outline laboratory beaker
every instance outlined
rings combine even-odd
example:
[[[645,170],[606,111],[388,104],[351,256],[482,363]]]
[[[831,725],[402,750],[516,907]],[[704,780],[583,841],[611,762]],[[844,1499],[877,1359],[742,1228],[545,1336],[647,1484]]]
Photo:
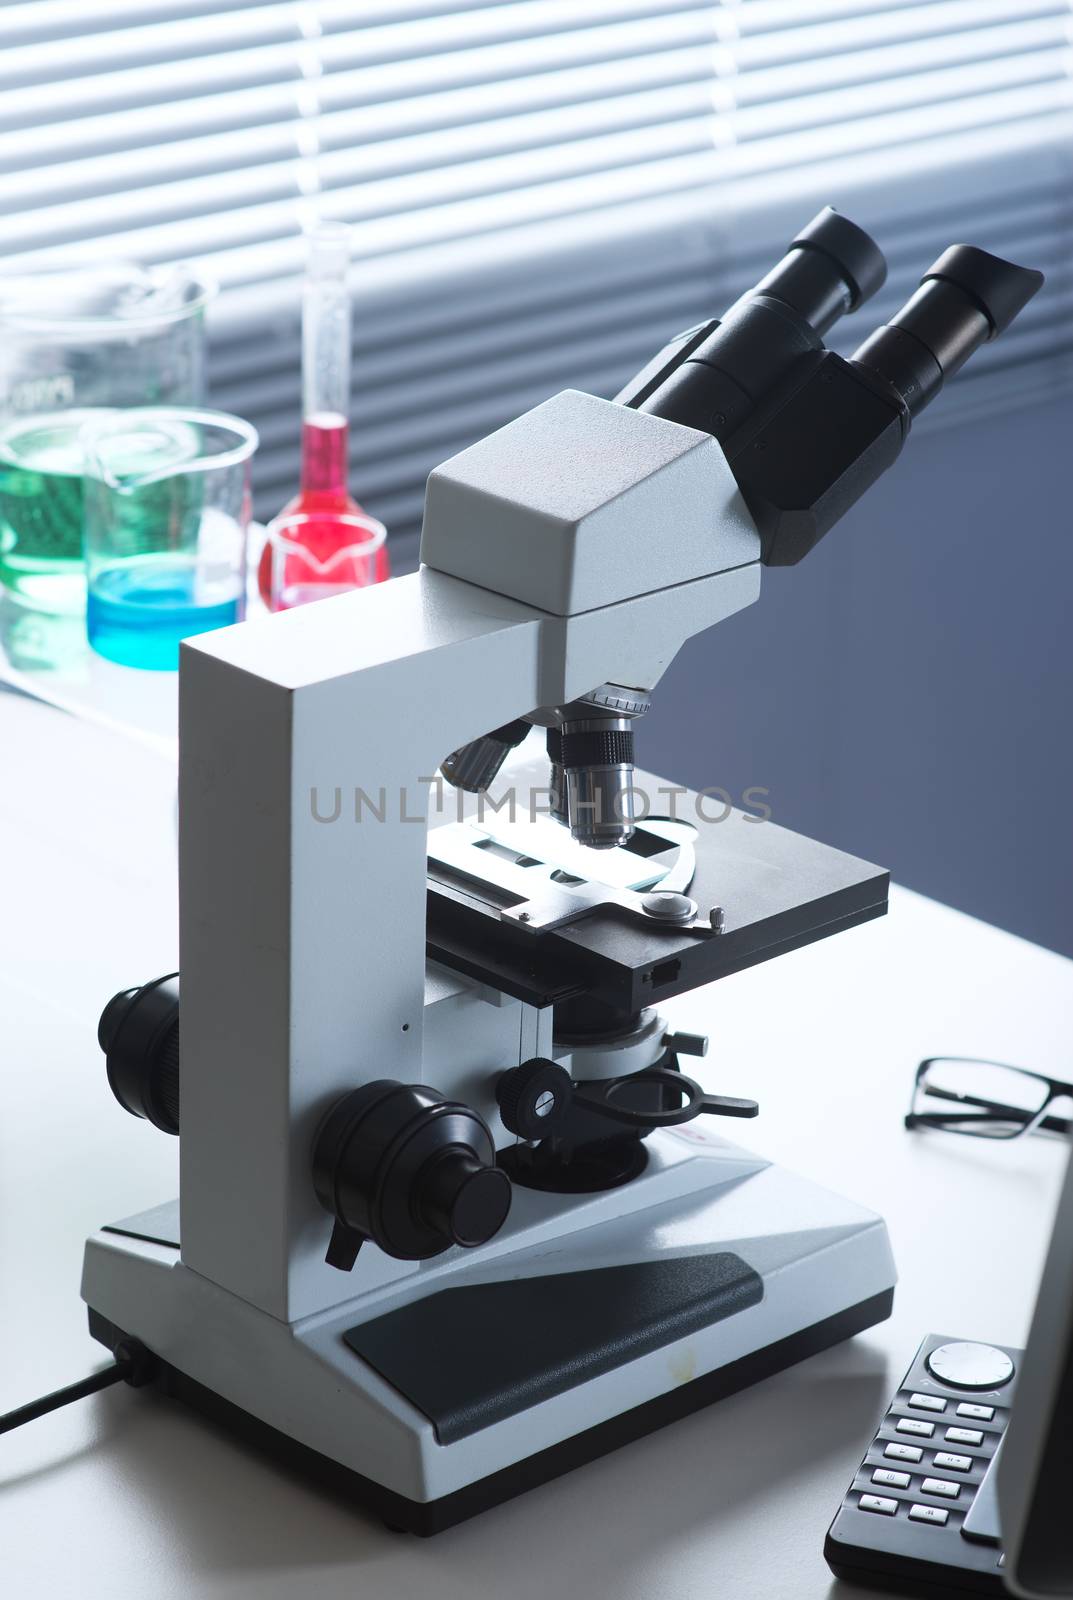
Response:
[[[379,556],[387,536],[384,524],[360,511],[327,511],[283,512],[267,528],[266,548],[270,559],[270,608],[274,611],[285,610],[378,582]]]
[[[102,409],[161,404],[198,405],[204,398],[204,309],[214,290],[184,266],[143,268],[129,263],[46,263],[0,271],[0,585],[22,606],[52,614],[80,615],[85,605],[82,529],[83,460],[79,441],[84,428]]]
[[[88,638],[95,651],[120,664],[160,670],[177,668],[180,639],[239,621],[244,614],[247,528],[250,512],[250,461],[259,440],[255,429],[242,419],[217,412],[163,407],[114,412],[87,425],[79,439],[86,466],[84,515]]]

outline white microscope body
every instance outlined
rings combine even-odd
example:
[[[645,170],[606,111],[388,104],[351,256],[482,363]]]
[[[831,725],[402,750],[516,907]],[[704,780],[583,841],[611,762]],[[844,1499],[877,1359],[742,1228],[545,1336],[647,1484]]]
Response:
[[[479,1111],[501,1148],[516,1142],[499,1120],[496,1075],[535,1056],[571,1060],[555,1043],[553,1014],[425,961],[427,841],[422,812],[433,774],[448,751],[534,708],[567,703],[605,682],[652,687],[687,637],[753,602],[760,588],[759,539],[719,446],[709,435],[568,390],[441,467],[430,479],[420,572],[409,578],[188,642],[181,671],[180,865],[182,1009],[181,1196],[176,1250],[173,1215],[128,1220],[88,1242],[82,1295],[100,1319],[139,1338],[193,1384],[390,1493],[374,1500],[390,1520],[431,1530],[555,1471],[554,1447],[587,1436],[575,1459],[611,1447],[589,1431],[666,1396],[702,1403],[690,1384],[726,1372],[728,1390],[879,1319],[888,1311],[895,1272],[882,1220],[691,1124],[651,1136],[646,1171],[624,1187],[578,1196],[515,1188],[508,1220],[489,1243],[413,1263],[366,1246],[347,1276],[324,1262],[331,1225],[312,1188],[311,1151],[324,1114],[340,1096],[373,1079],[430,1084]],[[445,1289],[733,1251],[763,1280],[755,1302],[444,1443],[434,1422],[345,1344],[346,1331]]]
[[[82,1289],[99,1340],[139,1339],[160,1362],[164,1386],[317,1474],[340,1477],[393,1524],[429,1534],[860,1330],[890,1313],[895,1273],[882,1220],[718,1137],[709,1114],[749,1115],[754,1105],[708,1095],[678,1067],[689,1040],[668,1038],[659,1001],[885,912],[887,877],[880,869],[741,814],[696,830],[695,847],[664,821],[621,826],[583,848],[544,817],[426,826],[436,769],[461,780],[485,746],[513,745],[530,724],[547,729],[557,809],[583,838],[585,797],[622,784],[631,738],[618,724],[642,708],[684,640],[756,600],[762,566],[796,563],[896,458],[913,417],[982,343],[1004,330],[1043,279],[965,245],[946,250],[901,313],[846,361],[822,345],[827,327],[880,286],[886,266],[869,237],[828,209],[803,230],[780,265],[725,316],[674,339],[613,403],[566,390],[432,473],[417,575],[187,641],[180,671],[181,1098],[176,976],[114,997],[101,1020],[110,1084],[123,1105],[173,1134],[181,1131],[181,1199],[103,1228],[87,1242]]]

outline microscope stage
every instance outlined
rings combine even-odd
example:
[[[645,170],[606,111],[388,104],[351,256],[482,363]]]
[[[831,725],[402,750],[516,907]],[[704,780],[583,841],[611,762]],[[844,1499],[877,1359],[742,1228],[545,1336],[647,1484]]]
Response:
[[[426,952],[432,959],[538,1007],[585,995],[628,1014],[886,913],[890,874],[881,868],[737,809],[719,821],[705,819],[705,811],[724,810],[708,798],[676,789],[675,817],[695,825],[695,868],[686,892],[700,909],[696,928],[667,925],[629,914],[618,886],[628,877],[618,866],[604,874],[616,887],[608,903],[579,907],[574,919],[548,927],[526,927],[496,899],[503,876],[489,860],[488,898],[466,891],[430,861]],[[660,780],[639,771],[636,779],[642,792],[657,794]],[[707,918],[716,906],[723,912],[723,932],[712,934]],[[588,851],[594,876],[602,871],[602,858],[624,853]],[[515,787],[530,774],[527,766],[513,774]],[[438,853],[435,829],[430,835],[430,859]],[[509,835],[514,842],[526,824],[514,823]],[[651,836],[640,840],[643,849],[661,842]],[[494,817],[484,824],[494,833]]]

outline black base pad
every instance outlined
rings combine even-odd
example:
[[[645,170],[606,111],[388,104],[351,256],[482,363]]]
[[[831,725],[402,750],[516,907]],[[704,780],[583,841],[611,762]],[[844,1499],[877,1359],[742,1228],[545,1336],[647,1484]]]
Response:
[[[417,1503],[326,1457],[268,1425],[164,1362],[158,1386],[309,1478],[372,1509],[390,1528],[429,1537],[589,1462],[885,1320],[892,1312],[893,1288],[651,1400],[434,1501]],[[112,1351],[125,1333],[90,1307],[89,1328],[92,1336]]]

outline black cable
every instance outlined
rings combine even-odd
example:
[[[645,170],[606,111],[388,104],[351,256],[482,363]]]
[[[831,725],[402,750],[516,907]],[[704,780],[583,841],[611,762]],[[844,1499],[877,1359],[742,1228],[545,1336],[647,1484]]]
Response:
[[[88,1396],[120,1381],[126,1376],[126,1365],[117,1361],[112,1366],[0,1416],[0,1433],[5,1433],[74,1401]]]
[[[156,1360],[140,1341],[124,1338],[116,1347],[114,1364],[100,1371],[0,1416],[0,1435],[122,1381],[138,1387],[152,1380],[157,1370]]]

